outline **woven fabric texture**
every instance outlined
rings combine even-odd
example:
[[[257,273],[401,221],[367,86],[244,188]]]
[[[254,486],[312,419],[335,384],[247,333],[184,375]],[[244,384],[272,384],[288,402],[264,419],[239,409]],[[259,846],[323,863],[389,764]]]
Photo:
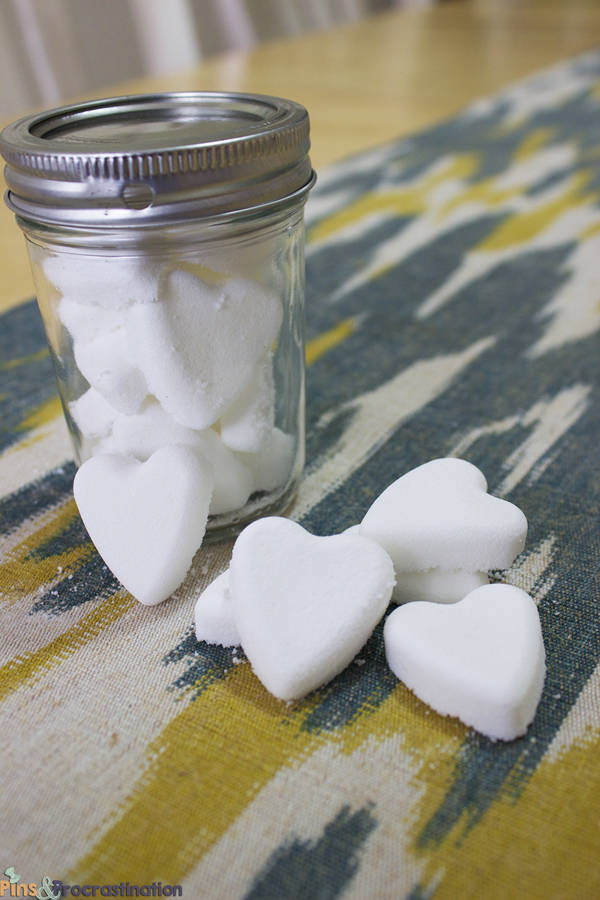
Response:
[[[444,898],[599,898],[600,676],[599,558],[600,434],[600,55],[591,54],[544,72],[425,132],[343,162],[323,172],[307,210],[308,467],[291,515],[316,534],[333,534],[357,522],[384,487],[409,469],[437,456],[462,456],[483,469],[493,493],[519,505],[530,520],[526,549],[509,570],[491,575],[529,591],[539,606],[549,668],[538,714],[524,738],[498,744],[427,708],[392,675],[385,663],[380,625],[355,662],[325,688],[290,706],[274,700],[232,651],[196,642],[191,625],[194,596],[228,565],[231,543],[202,548],[185,583],[167,603],[146,609],[124,592],[96,553],[81,523],[72,496],[73,465],[39,313],[31,300],[0,319],[0,676],[2,808],[0,870],[13,867],[25,883],[58,878],[73,885],[180,884],[187,898]]]

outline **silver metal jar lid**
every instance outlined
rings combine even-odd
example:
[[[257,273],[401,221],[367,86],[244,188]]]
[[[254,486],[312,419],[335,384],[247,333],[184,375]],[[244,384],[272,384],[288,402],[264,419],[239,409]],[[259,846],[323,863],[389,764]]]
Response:
[[[7,204],[21,219],[66,227],[107,227],[157,225],[189,219],[226,215],[239,211],[257,211],[301,197],[315,183],[309,156],[309,117],[303,106],[288,100],[262,95],[207,92],[188,92],[119,97],[62,107],[20,119],[0,132],[0,151],[6,160]]]

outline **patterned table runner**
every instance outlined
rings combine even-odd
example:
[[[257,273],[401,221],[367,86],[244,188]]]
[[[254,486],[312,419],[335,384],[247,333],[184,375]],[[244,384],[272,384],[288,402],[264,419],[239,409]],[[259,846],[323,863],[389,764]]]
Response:
[[[599,557],[600,67],[600,54],[582,57],[520,84],[421,134],[350,159],[324,172],[309,204],[307,260],[308,468],[292,515],[315,533],[335,533],[360,520],[376,495],[397,476],[435,456],[462,455],[484,470],[492,492],[521,506],[531,523],[526,549],[508,572],[492,574],[530,592],[539,606],[549,671],[539,711],[525,738],[499,744],[429,710],[386,669],[380,626],[354,663],[328,686],[292,706],[275,701],[231,651],[196,642],[192,628],[193,597],[228,564],[231,544],[203,548],[172,601],[145,609],[122,590],[91,545],[72,500],[72,464],[39,315],[32,301],[0,318],[0,635],[2,822],[0,826],[0,871],[40,885],[44,876],[77,885],[98,885],[96,895],[165,896],[177,884],[188,898],[510,898],[600,897],[598,818],[600,799]]]

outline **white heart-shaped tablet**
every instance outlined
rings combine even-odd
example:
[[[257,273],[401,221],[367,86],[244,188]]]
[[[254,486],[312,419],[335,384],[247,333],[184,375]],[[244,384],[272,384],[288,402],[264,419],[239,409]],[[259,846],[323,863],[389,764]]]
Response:
[[[222,441],[233,450],[251,453],[259,452],[265,445],[274,427],[274,411],[275,395],[274,388],[272,354],[268,353],[258,365],[251,379],[234,401],[227,408],[220,421],[220,432]]]
[[[205,531],[212,488],[212,475],[209,467],[191,449],[181,446],[169,446],[159,450],[145,463],[123,455],[101,455],[90,458],[79,468],[74,481],[74,495],[80,513],[90,537],[107,565],[128,591],[144,604],[154,605],[167,598],[185,578],[195,552],[201,544]]]
[[[59,317],[71,335],[73,340],[83,343],[91,341],[103,334],[109,333],[117,329],[123,324],[125,310],[113,309],[95,305],[82,303],[63,296],[58,306]]]
[[[376,540],[391,555],[399,582],[401,572],[422,571],[435,568],[479,572],[509,567],[523,549],[527,532],[527,521],[520,509],[507,501],[488,495],[486,478],[477,467],[462,459],[446,458],[433,460],[414,469],[392,483],[373,504],[361,523],[361,534]]]
[[[117,417],[113,429],[112,451],[133,456],[144,461],[163,445],[179,444],[191,447],[210,465],[212,472],[213,492],[209,511],[210,515],[224,514],[243,507],[254,487],[251,471],[222,441],[219,435],[211,429],[199,430],[190,429],[175,421],[156,400],[148,398],[138,414]]]
[[[439,603],[454,603],[462,599],[470,592],[489,583],[487,573],[481,572],[469,572],[462,570],[450,570],[433,569],[422,572],[406,572],[399,574],[392,598],[397,604],[424,600]]]
[[[282,322],[282,305],[276,295],[249,281],[232,278],[216,284],[208,284],[186,269],[173,269],[160,282],[161,297],[158,303],[138,304],[132,307],[128,322],[130,352],[144,374],[150,391],[156,396],[168,413],[183,425],[199,429],[211,426],[250,380],[259,361],[271,347],[277,336]]]
[[[347,666],[366,641],[388,605],[394,582],[393,566],[387,554],[375,543],[359,536],[315,537],[290,520],[277,517],[268,517],[252,523],[238,537],[233,550],[229,582],[235,620],[244,650],[256,674],[271,693],[283,700],[297,699],[327,682]]]
[[[205,589],[196,602],[194,613],[195,631],[197,640],[226,647],[240,645],[241,641],[234,621],[231,597],[229,591],[229,568],[222,573]]]
[[[510,740],[524,733],[534,716],[542,691],[545,674],[545,654],[538,612],[535,603],[527,593],[510,585],[494,584],[477,588],[457,603],[448,605],[420,602],[411,603],[398,608],[387,619],[384,629],[385,650],[389,667],[415,694],[441,714],[455,716],[492,739]]]
[[[211,429],[197,432],[198,440],[197,450],[204,460],[211,466],[213,478],[213,493],[209,511],[210,515],[220,515],[240,509],[245,505],[253,489],[253,479],[249,468],[242,463],[235,453],[225,446],[216,432]]]
[[[69,404],[69,411],[80,431],[85,438],[93,439],[105,437],[111,431],[117,412],[95,388],[89,388],[85,393]]]
[[[152,302],[156,300],[159,275],[159,266],[151,262],[148,255],[137,257],[96,256],[70,252],[63,252],[52,256],[46,256],[42,264],[46,278],[63,295],[83,305],[101,307],[107,310],[121,310],[135,302]]]
[[[120,415],[116,417],[112,431],[117,452],[135,457],[143,462],[161,447],[173,444],[178,444],[193,447],[198,447],[198,432],[181,425],[165,412],[161,405],[153,397],[147,397],[138,413],[131,415]]]
[[[281,488],[289,482],[294,474],[300,470],[303,464],[303,454],[299,460],[296,454],[297,449],[293,436],[282,431],[275,426],[259,453],[240,453],[236,454],[239,460],[250,470],[253,483],[253,490],[266,492]]]
[[[125,328],[119,329],[103,334],[88,342],[75,341],[73,347],[75,360],[79,369],[91,386],[104,396],[108,403],[117,411],[129,415],[137,412],[148,393],[147,386],[142,372],[131,362],[128,349]]]

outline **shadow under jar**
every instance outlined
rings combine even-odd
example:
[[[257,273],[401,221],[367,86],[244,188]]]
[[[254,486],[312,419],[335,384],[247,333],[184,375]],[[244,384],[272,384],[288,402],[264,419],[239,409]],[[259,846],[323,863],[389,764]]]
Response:
[[[195,92],[122,97],[65,107],[22,119],[2,131],[0,149],[6,161],[7,201],[26,237],[36,289],[77,465],[96,454],[122,454],[145,461],[164,445],[181,444],[191,447],[211,466],[214,484],[206,536],[231,535],[257,515],[282,512],[295,493],[304,464],[304,202],[315,180],[309,157],[309,118],[304,107],[284,99],[258,95]]]

